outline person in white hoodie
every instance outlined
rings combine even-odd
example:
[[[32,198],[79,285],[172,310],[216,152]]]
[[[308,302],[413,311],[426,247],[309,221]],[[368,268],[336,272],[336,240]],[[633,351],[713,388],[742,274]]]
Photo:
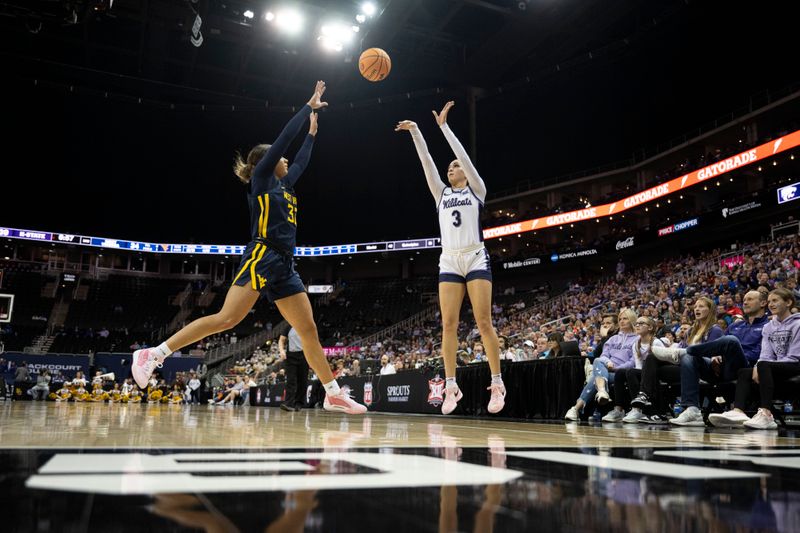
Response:
[[[771,410],[774,398],[776,382],[782,382],[800,374],[800,313],[790,312],[797,302],[791,290],[779,288],[769,292],[768,305],[773,317],[763,328],[760,358],[754,368],[742,368],[738,375],[734,409],[724,413],[709,416],[709,421],[716,426],[743,427],[754,429],[777,429]],[[743,411],[756,383],[760,394],[760,408],[751,419]]]

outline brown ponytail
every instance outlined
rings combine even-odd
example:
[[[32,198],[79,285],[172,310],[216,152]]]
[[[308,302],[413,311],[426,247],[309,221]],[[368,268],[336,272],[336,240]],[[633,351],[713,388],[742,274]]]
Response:
[[[264,144],[260,144],[251,149],[245,161],[238,151],[235,156],[233,169],[234,173],[242,183],[248,184],[251,179],[253,170],[271,145]]]

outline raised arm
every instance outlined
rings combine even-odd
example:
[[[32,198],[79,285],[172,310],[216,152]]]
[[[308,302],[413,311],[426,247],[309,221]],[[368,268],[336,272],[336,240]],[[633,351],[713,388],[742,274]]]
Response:
[[[409,131],[421,162],[429,188],[436,202],[438,202],[441,197],[445,187],[436,169],[435,164],[429,152],[425,140],[415,122],[405,120],[398,123],[396,127],[395,131]]]
[[[312,112],[310,116],[310,121],[309,132],[297,154],[293,163],[289,168],[287,174],[283,180],[287,187],[293,187],[306,168],[310,159],[313,145],[317,131],[317,123],[318,117],[317,113]]]
[[[462,144],[449,127],[447,123],[447,116],[450,110],[454,105],[454,101],[448,101],[440,113],[432,112],[454,154],[459,161],[466,177],[470,187],[477,197],[483,202],[486,197],[486,187],[484,182],[478,173]]]
[[[322,102],[321,98],[325,90],[325,83],[319,80],[315,87],[315,91],[311,98],[286,125],[278,137],[261,159],[254,169],[252,184],[254,188],[272,178],[276,165],[284,155],[290,144],[299,132],[306,119],[313,110],[327,106],[327,102]]]

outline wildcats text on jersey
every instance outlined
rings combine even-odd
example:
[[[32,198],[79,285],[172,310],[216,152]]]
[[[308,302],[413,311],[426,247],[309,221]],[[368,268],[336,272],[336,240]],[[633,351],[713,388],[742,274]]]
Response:
[[[472,206],[473,204],[470,197],[463,199],[453,198],[444,200],[442,204],[443,208],[449,208],[463,206]]]

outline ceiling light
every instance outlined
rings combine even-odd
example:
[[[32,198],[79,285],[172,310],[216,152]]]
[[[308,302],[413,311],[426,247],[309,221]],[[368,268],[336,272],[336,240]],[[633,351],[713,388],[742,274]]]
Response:
[[[303,19],[299,12],[292,10],[287,10],[276,13],[275,22],[278,27],[284,31],[291,34],[296,34],[302,29],[303,23]]]
[[[374,3],[370,2],[364,2],[361,7],[362,13],[370,17],[371,17],[376,13],[377,9]]]

